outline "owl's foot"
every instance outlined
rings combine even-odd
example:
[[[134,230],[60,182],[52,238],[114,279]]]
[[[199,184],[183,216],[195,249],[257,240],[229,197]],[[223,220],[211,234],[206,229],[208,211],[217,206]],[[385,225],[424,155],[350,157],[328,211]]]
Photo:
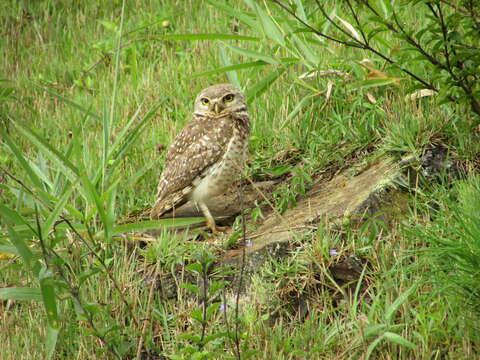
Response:
[[[212,232],[212,234],[217,235],[222,232],[225,232],[227,229],[227,227],[223,227],[216,225],[215,221],[208,208],[205,203],[198,203],[199,206],[202,212],[206,219],[206,225]]]
[[[214,221],[211,224],[207,219],[207,222],[206,227],[211,230],[212,234],[214,235],[218,235],[221,233],[225,233],[228,231],[229,227],[227,226],[222,226],[216,225]]]

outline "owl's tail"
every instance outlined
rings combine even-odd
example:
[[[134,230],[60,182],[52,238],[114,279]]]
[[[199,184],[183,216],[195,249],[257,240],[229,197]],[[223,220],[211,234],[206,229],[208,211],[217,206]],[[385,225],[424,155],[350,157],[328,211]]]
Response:
[[[187,187],[179,191],[169,194],[162,198],[158,198],[152,208],[150,212],[150,219],[158,219],[167,213],[171,211],[175,212],[175,208],[178,208],[184,204],[189,200],[188,195],[191,191],[191,187]]]

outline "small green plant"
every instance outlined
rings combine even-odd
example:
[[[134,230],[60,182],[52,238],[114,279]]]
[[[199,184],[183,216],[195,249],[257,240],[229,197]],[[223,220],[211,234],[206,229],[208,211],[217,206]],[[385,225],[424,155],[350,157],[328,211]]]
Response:
[[[229,338],[233,336],[228,328],[223,331],[212,331],[209,333],[208,328],[213,326],[219,317],[219,313],[227,311],[226,307],[228,306],[223,300],[221,295],[228,283],[224,278],[227,274],[224,269],[213,269],[216,258],[206,247],[198,251],[195,257],[196,262],[189,264],[185,269],[193,273],[198,281],[197,284],[187,283],[179,285],[195,295],[199,303],[199,307],[191,311],[189,317],[194,321],[194,328],[199,328],[198,333],[185,332],[179,337],[187,342],[180,352],[180,356],[172,357],[175,359],[183,359],[185,355],[190,359],[218,359],[220,355],[224,353],[224,349]]]
[[[290,170],[292,174],[291,181],[288,183],[282,184],[275,189],[273,196],[274,196],[275,204],[280,212],[281,213],[285,212],[289,208],[295,205],[298,197],[306,194],[308,187],[312,184],[313,180],[310,174],[311,170],[310,166],[307,165],[302,167],[296,167]]]

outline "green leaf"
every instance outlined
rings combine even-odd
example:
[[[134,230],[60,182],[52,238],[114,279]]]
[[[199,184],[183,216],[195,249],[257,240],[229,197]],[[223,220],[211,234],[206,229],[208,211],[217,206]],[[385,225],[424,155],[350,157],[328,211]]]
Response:
[[[198,263],[194,263],[187,265],[185,268],[186,270],[195,272],[200,274],[202,271],[202,265]]]
[[[387,322],[391,322],[394,315],[398,309],[408,298],[416,289],[417,288],[417,284],[413,284],[408,290],[403,293],[386,309],[385,314],[385,318]]]
[[[52,359],[54,355],[60,329],[49,325],[48,324],[47,329],[46,337],[45,341],[46,359]]]
[[[223,46],[219,46],[220,59],[222,66],[226,67],[231,66],[231,61],[228,55]],[[240,83],[238,78],[238,74],[233,70],[231,70],[227,72],[227,76],[229,80],[229,82],[239,88],[241,88]]]
[[[53,227],[54,224],[57,220],[60,213],[64,208],[68,200],[74,189],[74,187],[72,184],[68,184],[63,194],[60,198],[56,204],[54,209],[50,212],[48,217],[43,224],[42,229],[42,234],[47,235]]]
[[[264,31],[265,36],[266,36],[278,43],[280,46],[285,47],[286,45],[283,34],[276,24],[275,24],[270,16],[256,3],[254,3],[254,7],[257,14],[260,19],[260,22]]]
[[[245,12],[241,11],[226,4],[211,0],[206,0],[206,2],[210,4],[219,10],[224,12],[249,26],[257,32],[261,30],[260,26],[256,20],[251,16]]]
[[[247,102],[250,103],[252,102],[264,92],[286,71],[283,67],[282,69],[278,69],[273,71],[258,82],[251,88],[246,92]]]
[[[212,341],[223,337],[227,337],[228,336],[227,333],[223,332],[218,332],[220,333],[216,333],[208,335],[204,337],[203,342],[204,345],[207,344]],[[247,359],[247,357],[245,357],[243,351],[242,353],[242,357],[243,359]]]
[[[355,89],[365,89],[375,87],[385,86],[394,83],[404,79],[400,78],[382,78],[380,79],[369,79],[357,82],[351,86]]]
[[[208,291],[209,295],[213,296],[214,295],[220,290],[226,287],[229,283],[226,281],[214,281],[209,287]]]
[[[207,307],[206,316],[206,321],[209,321],[212,317],[218,310],[221,304],[220,302],[217,302],[212,304]]]
[[[289,165],[280,165],[275,167],[266,169],[263,172],[274,178],[277,178],[282,176],[292,171],[293,170],[293,166]]]
[[[172,218],[155,220],[151,220],[140,222],[130,223],[114,226],[112,230],[112,235],[116,235],[135,231],[152,229],[163,228],[168,228],[183,227],[197,224],[204,223],[205,219],[198,217],[193,217],[191,218]],[[99,233],[95,234],[95,237],[102,236],[104,231],[100,231]]]
[[[19,213],[0,203],[0,215],[5,218],[10,219],[14,224],[19,225],[25,225],[30,228],[34,233],[35,231],[28,221],[26,221]]]
[[[54,290],[52,275],[49,270],[42,268],[39,275],[41,293],[46,312],[47,318],[50,326],[57,328],[59,324],[58,321],[58,314],[57,310],[55,288]]]
[[[365,360],[368,360],[370,357],[372,353],[378,344],[383,340],[383,336],[381,336],[377,338],[368,346],[365,356]]]
[[[307,17],[305,12],[304,7],[302,3],[302,0],[294,0],[295,5],[296,9],[295,9],[297,14],[303,21],[307,21]]]
[[[18,256],[20,256],[20,254],[16,247],[15,246],[7,245],[0,245],[0,254],[10,254]]]
[[[34,185],[35,185],[39,188],[44,188],[42,183],[36,174],[30,166],[25,158],[21,152],[2,128],[0,128],[0,135],[4,140],[7,145],[13,153],[24,169]]]
[[[192,78],[197,78],[226,72],[231,71],[240,70],[258,67],[263,67],[270,64],[266,62],[261,60],[257,60],[257,61],[239,64],[223,67],[208,71],[192,75]],[[296,63],[301,60],[297,58],[283,58],[279,60],[284,64],[289,64]]]
[[[300,100],[294,108],[282,123],[279,129],[283,129],[283,127],[291,121],[308,103],[309,105],[309,101],[317,95],[309,95],[311,96],[306,96]]]
[[[270,56],[254,51],[241,48],[238,47],[230,44],[224,43],[225,46],[229,48],[234,52],[240,55],[260,60],[273,65],[279,65],[280,63],[278,60]]]
[[[261,39],[254,37],[230,34],[205,33],[207,34],[180,34],[162,35],[158,37],[166,40],[176,40],[174,41],[181,40],[235,40],[254,41],[258,41]]]
[[[367,340],[370,337],[378,335],[382,333],[383,335],[383,331],[388,328],[388,325],[384,324],[376,324],[374,325],[368,326],[364,331],[364,336]]]
[[[55,92],[48,88],[37,85],[36,84],[37,87],[46,92],[66,103],[72,107],[73,107],[88,115],[97,120],[101,120],[101,118],[96,114],[92,112],[88,109],[81,105]]]
[[[190,312],[189,316],[193,319],[201,323],[203,323],[204,322],[202,310],[198,309],[194,309],[194,310]]]
[[[407,347],[411,349],[415,349],[416,347],[417,346],[413,343],[407,340],[403,337],[395,333],[389,332],[385,332],[383,335],[386,339],[392,342],[402,346]]]
[[[196,294],[199,294],[200,292],[200,288],[196,285],[195,285],[188,283],[183,283],[185,284],[180,284],[180,287],[188,290]]]
[[[41,292],[39,288],[33,288],[21,287],[23,288],[15,287],[8,288],[0,288],[0,299],[6,300],[31,301],[42,301],[42,296]]]
[[[238,70],[241,70],[256,67],[261,67],[267,65],[268,65],[268,63],[264,61],[260,60],[241,64],[237,64],[223,67],[208,71],[196,74],[193,75],[192,78],[197,78],[205,76],[208,76],[216,74],[221,73]]]
[[[10,241],[15,247],[18,252],[22,258],[23,262],[29,267],[31,266],[31,263],[33,259],[33,254],[31,250],[26,244],[25,242],[10,225],[7,225],[8,230],[10,237]],[[29,226],[30,230],[31,228],[34,233],[36,232]]]
[[[316,66],[320,63],[320,60],[318,56],[313,53],[310,49],[310,47],[305,44],[297,35],[293,34],[291,36],[297,47],[307,62],[306,66],[310,65],[310,68],[314,68]]]
[[[62,154],[51,146],[45,139],[34,132],[30,129],[24,127],[18,123],[15,124],[18,130],[26,137],[38,148],[42,151],[45,156],[46,156],[59,167],[67,178],[72,182],[74,182],[78,179],[79,173],[78,169]]]

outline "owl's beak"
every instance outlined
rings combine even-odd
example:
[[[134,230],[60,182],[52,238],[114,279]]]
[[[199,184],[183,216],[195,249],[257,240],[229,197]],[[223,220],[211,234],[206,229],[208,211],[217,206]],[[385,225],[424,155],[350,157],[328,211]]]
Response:
[[[213,110],[216,115],[219,115],[224,109],[223,105],[218,102],[215,102],[213,106]]]

